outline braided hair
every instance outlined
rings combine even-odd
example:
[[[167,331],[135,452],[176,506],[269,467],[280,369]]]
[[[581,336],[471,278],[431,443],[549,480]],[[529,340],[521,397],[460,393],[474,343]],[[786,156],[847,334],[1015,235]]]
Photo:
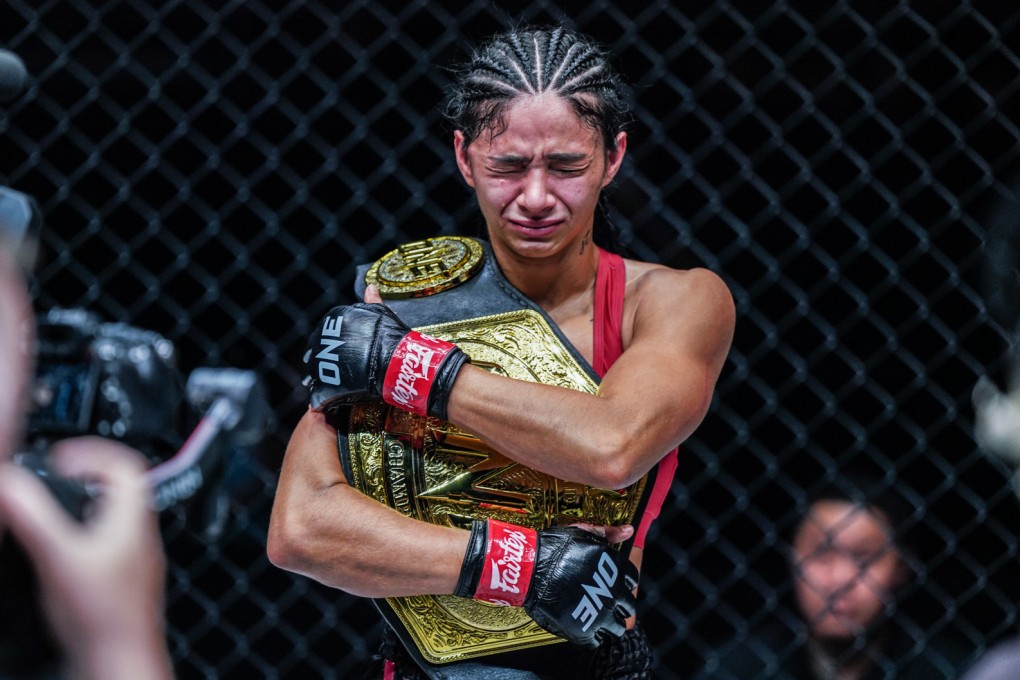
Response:
[[[466,147],[485,131],[501,132],[504,125],[503,117],[508,107],[519,98],[551,93],[566,100],[580,119],[600,135],[606,152],[616,148],[618,133],[625,130],[631,119],[625,83],[610,64],[606,53],[591,38],[562,27],[525,27],[506,31],[491,38],[472,53],[469,59],[455,71],[455,78],[448,91],[443,113],[449,125],[463,133]],[[618,252],[621,248],[604,202],[600,196],[594,236],[596,242],[608,249]]]

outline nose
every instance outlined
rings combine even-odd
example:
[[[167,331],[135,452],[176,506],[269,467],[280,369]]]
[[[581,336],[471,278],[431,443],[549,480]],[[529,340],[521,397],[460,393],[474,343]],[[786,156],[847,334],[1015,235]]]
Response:
[[[527,173],[517,199],[519,207],[527,214],[538,215],[547,212],[553,208],[555,203],[555,198],[549,187],[548,176],[544,169],[535,168]]]
[[[825,571],[823,578],[824,586],[831,597],[840,597],[853,588],[861,577],[858,567],[852,560],[842,558],[833,560]]]

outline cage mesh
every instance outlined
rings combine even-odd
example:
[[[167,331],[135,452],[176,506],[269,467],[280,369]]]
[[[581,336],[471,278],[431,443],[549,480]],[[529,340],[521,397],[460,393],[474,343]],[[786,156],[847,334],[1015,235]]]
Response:
[[[726,278],[738,304],[735,342],[704,425],[682,446],[680,469],[649,543],[639,613],[656,649],[656,678],[684,678],[713,663],[718,649],[776,614],[790,594],[785,555],[789,526],[811,491],[852,464],[870,464],[912,500],[919,533],[917,654],[939,630],[957,631],[977,652],[1017,630],[1019,518],[1006,467],[975,445],[970,390],[982,374],[1002,380],[1010,334],[988,308],[987,235],[996,221],[1020,228],[1020,216],[1005,208],[1017,188],[1020,151],[1020,9],[1000,1],[848,2],[530,2],[506,10],[492,2],[217,0],[13,0],[0,7],[0,46],[21,56],[32,75],[26,93],[0,110],[0,182],[35,197],[45,218],[34,290],[38,307],[85,307],[108,319],[157,331],[175,342],[182,367],[230,366],[257,370],[267,384],[277,425],[224,482],[231,504],[221,537],[207,541],[186,509],[167,511],[163,530],[170,561],[167,614],[171,652],[180,677],[269,678],[348,677],[376,648],[381,624],[369,603],[270,566],[265,555],[266,527],[282,450],[305,405],[301,358],[311,324],[332,305],[352,299],[354,268],[408,239],[476,230],[479,217],[454,165],[450,140],[437,112],[450,65],[475,41],[514,22],[562,22],[602,41],[634,89],[628,162],[611,193],[612,215],[632,255],[678,267],[707,266]]]

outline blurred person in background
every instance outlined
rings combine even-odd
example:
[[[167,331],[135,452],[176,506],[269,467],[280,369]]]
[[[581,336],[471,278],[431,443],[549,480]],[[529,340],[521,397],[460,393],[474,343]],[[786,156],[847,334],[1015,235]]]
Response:
[[[1015,638],[997,644],[979,659],[977,663],[962,676],[961,680],[1016,680],[1020,675],[1020,638]]]
[[[975,413],[975,439],[982,450],[994,458],[1004,462],[1013,469],[1013,489],[1020,498],[1020,195],[1016,191],[1001,204],[993,217],[985,248],[987,264],[987,301],[990,313],[1006,332],[1011,344],[1008,348],[1005,385],[1003,390],[991,376],[982,376],[975,386],[972,396]],[[965,680],[1014,680],[1020,676],[1020,636],[1000,643],[980,659],[973,669],[966,674]]]
[[[1008,392],[1002,392],[987,378],[983,378],[976,387],[973,395],[976,414],[976,427],[977,439],[983,450],[991,455],[999,457],[1014,468],[1013,487],[1020,497],[1020,353],[1012,358],[1012,372],[1015,377]],[[1015,680],[1020,677],[1020,636],[1000,643],[983,656],[975,666],[964,676],[964,680]]]
[[[21,266],[11,244],[0,233],[0,547],[5,553],[4,566],[13,562],[5,557],[15,551],[28,557],[39,589],[39,605],[56,641],[59,655],[35,667],[18,667],[21,657],[17,639],[0,640],[0,678],[69,678],[77,680],[165,680],[174,676],[164,636],[164,588],[166,565],[155,513],[149,509],[150,489],[142,474],[145,466],[141,454],[121,444],[96,437],[81,437],[57,443],[49,458],[56,474],[88,481],[98,493],[83,521],[73,518],[37,476],[11,461],[20,444],[26,420],[29,384],[33,369],[33,314]],[[5,628],[14,629],[33,612],[10,612],[5,601],[3,615],[17,620],[5,622]],[[0,587],[12,587],[10,573],[0,573]]]
[[[1014,468],[1020,467],[1020,181],[1014,181],[1014,189],[993,211],[984,248],[985,299],[989,315],[1003,330],[1007,340],[1005,371],[1003,376],[984,375],[979,379],[973,391],[972,400],[975,412],[975,439],[982,450]],[[1014,477],[1014,487],[1020,497],[1020,473]]]
[[[899,620],[899,607],[915,574],[915,560],[906,531],[913,510],[897,490],[881,478],[851,470],[816,493],[796,523],[790,543],[789,561],[795,611],[781,613],[746,639],[727,646],[704,668],[699,680],[954,680],[969,660],[969,650],[961,643],[940,633],[920,650],[918,635],[928,634],[923,628],[906,629]]]

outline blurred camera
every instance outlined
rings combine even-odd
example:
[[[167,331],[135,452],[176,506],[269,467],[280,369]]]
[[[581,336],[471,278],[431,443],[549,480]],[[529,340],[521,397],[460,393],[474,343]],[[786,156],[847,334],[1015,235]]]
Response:
[[[36,368],[31,390],[31,405],[24,445],[14,459],[44,481],[73,516],[84,517],[90,493],[86,486],[53,476],[46,467],[47,450],[58,440],[81,435],[96,435],[123,443],[141,452],[149,461],[148,480],[153,489],[154,510],[162,510],[196,495],[200,490],[215,487],[234,451],[257,445],[272,415],[260,381],[252,371],[227,368],[196,368],[185,382],[176,365],[174,344],[157,333],[120,323],[101,322],[96,315],[81,309],[54,309],[37,319]]]
[[[225,493],[222,478],[236,452],[259,441],[272,416],[259,380],[252,371],[204,368],[193,370],[186,382],[176,367],[174,345],[159,334],[120,323],[105,323],[95,315],[82,309],[55,309],[36,318],[36,363],[26,435],[14,461],[40,479],[69,514],[81,521],[87,519],[97,492],[83,482],[53,474],[48,464],[48,450],[55,441],[81,435],[95,435],[120,441],[140,451],[151,463],[145,475],[153,491],[154,512],[188,501],[202,516],[201,532],[206,539],[218,537],[225,519]],[[61,660],[39,607],[34,569],[19,545],[0,530],[0,677],[49,677]],[[30,195],[0,185],[0,245],[30,280],[38,254],[43,220],[38,204]],[[0,104],[21,94],[28,77],[23,62],[12,53],[0,49]]]
[[[70,515],[85,521],[96,494],[86,483],[55,475],[48,466],[47,451],[54,442],[73,436],[96,435],[122,442],[142,452],[151,462],[145,476],[153,490],[153,510],[159,511],[196,498],[194,515],[202,517],[201,533],[208,538],[218,536],[225,520],[226,498],[220,482],[235,450],[257,444],[270,418],[270,410],[259,380],[251,370],[196,368],[185,382],[176,367],[174,345],[159,334],[120,323],[101,322],[96,315],[79,309],[54,309],[37,319],[36,369],[31,390],[31,406],[24,444],[14,460],[44,483]],[[15,542],[4,539],[0,555],[0,673],[21,673],[58,663],[58,654],[38,606],[36,581],[27,557]]]
[[[31,388],[29,416],[23,448],[15,454],[15,462],[36,475],[44,483],[70,515],[84,521],[94,499],[93,492],[84,482],[64,478],[50,472],[46,451],[56,440],[90,434],[120,440],[144,453],[153,463],[170,455],[178,443],[184,391],[181,378],[175,366],[173,345],[157,334],[121,324],[102,323],[95,315],[79,309],[55,309],[37,318],[36,370]],[[7,672],[25,672],[57,663],[56,649],[38,607],[36,582],[30,563],[18,544],[6,539],[0,549],[0,667]]]
[[[94,314],[82,309],[53,309],[37,318],[35,375],[31,386],[29,418],[23,450],[15,453],[15,461],[38,476],[46,484],[69,513],[82,520],[90,500],[90,492],[84,484],[54,476],[47,467],[47,450],[56,440],[85,435],[96,435],[120,441],[140,451],[154,464],[171,456],[181,443],[180,432],[191,415],[184,401],[183,380],[175,365],[174,345],[158,334],[121,323],[104,323]]]
[[[176,367],[174,345],[159,334],[120,323],[103,323],[93,314],[81,309],[54,309],[37,319],[36,367],[26,441],[33,448],[47,447],[53,440],[77,435],[94,434],[122,441],[141,450],[154,462],[166,457],[179,446],[184,404],[183,381]]]

